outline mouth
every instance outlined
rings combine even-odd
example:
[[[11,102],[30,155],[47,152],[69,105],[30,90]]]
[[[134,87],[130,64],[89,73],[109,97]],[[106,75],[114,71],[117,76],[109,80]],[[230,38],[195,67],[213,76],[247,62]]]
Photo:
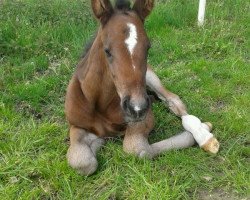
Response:
[[[129,116],[125,116],[125,119],[126,123],[137,123],[142,121],[145,120],[146,116],[145,114],[144,116],[137,118],[136,118]]]

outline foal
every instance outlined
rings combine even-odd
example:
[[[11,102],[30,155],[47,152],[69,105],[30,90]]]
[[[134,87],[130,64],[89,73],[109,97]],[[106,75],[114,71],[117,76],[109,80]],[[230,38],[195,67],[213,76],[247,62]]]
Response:
[[[153,90],[157,95],[170,109],[174,113],[179,116],[183,116],[187,114],[185,106],[177,95],[172,93],[164,88],[159,79],[147,63],[147,55],[150,44],[143,25],[145,19],[150,13],[153,8],[154,0],[136,0],[131,9],[128,1],[117,1],[115,7],[112,6],[109,0],[91,0],[93,12],[101,24],[96,37],[91,47],[86,54],[80,61],[67,89],[66,101],[65,106],[67,119],[70,125],[70,146],[68,150],[67,157],[70,166],[82,174],[89,175],[96,171],[98,164],[96,157],[97,151],[104,142],[105,137],[124,135],[123,147],[124,151],[135,155],[139,157],[146,157],[151,158],[166,150],[189,147],[195,143],[193,136],[188,131],[181,134],[165,140],[150,145],[148,142],[148,136],[154,125],[154,121],[149,98],[146,91],[146,85]]]

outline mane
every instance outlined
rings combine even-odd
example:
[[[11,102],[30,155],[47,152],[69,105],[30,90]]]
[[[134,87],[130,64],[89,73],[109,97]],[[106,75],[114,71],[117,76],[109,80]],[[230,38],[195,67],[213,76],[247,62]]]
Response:
[[[95,33],[86,43],[83,49],[81,56],[81,58],[84,58],[91,48],[97,35],[97,33]]]
[[[121,10],[129,10],[130,8],[130,0],[116,0],[115,4],[115,8]]]

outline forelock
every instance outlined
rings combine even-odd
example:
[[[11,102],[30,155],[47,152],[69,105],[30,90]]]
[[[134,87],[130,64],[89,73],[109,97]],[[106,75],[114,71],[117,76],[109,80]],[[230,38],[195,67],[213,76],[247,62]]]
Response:
[[[115,7],[116,9],[121,10],[130,10],[130,1],[128,0],[116,0]]]

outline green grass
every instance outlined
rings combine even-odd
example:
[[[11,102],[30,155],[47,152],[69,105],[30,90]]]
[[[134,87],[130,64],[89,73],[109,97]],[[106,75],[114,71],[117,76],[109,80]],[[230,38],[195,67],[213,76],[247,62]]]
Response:
[[[90,177],[82,177],[68,167],[65,156],[68,146],[66,139],[68,135],[68,129],[64,116],[64,96],[67,85],[81,54],[83,46],[94,33],[97,25],[91,14],[90,5],[83,0],[47,0],[43,1],[27,0],[1,0],[0,5],[0,194],[1,199],[174,199],[249,199],[250,191],[250,172],[249,168],[250,146],[250,114],[250,3],[245,0],[208,1],[205,28],[196,27],[196,20],[198,0],[178,0],[158,1],[152,14],[146,23],[146,28],[152,43],[149,60],[167,88],[179,95],[187,105],[190,112],[203,120],[212,122],[215,128],[213,132],[221,143],[221,151],[215,156],[207,154],[197,147],[176,151],[167,152],[152,161],[137,159],[122,152],[122,142],[120,138],[108,141],[98,155],[99,165],[97,173]],[[180,121],[161,104],[154,104],[156,127],[149,141],[153,142],[169,137],[183,130]]]

